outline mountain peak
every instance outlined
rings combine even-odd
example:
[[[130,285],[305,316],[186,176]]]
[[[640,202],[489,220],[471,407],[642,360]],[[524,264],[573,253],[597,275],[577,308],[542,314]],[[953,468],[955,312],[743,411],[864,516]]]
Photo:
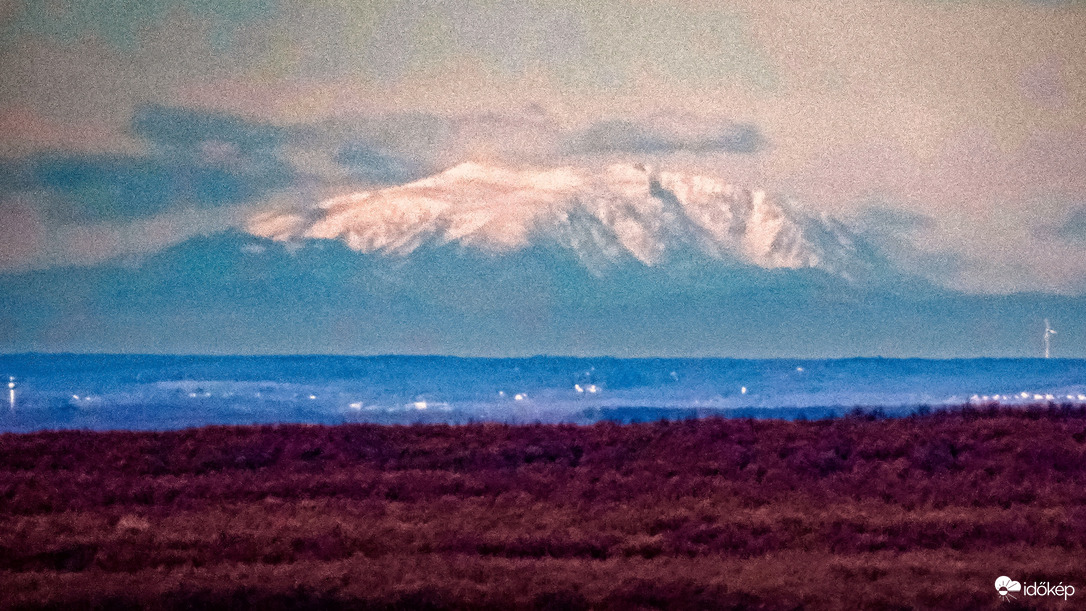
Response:
[[[338,239],[359,252],[406,256],[425,243],[455,244],[496,253],[518,250],[539,243],[556,243],[574,252],[592,271],[601,272],[609,265],[631,258],[649,266],[664,265],[680,253],[716,260],[728,260],[765,268],[818,269],[853,280],[863,276],[877,265],[858,245],[857,237],[831,218],[807,215],[762,190],[748,190],[707,175],[657,170],[641,164],[616,164],[595,170],[571,167],[516,169],[468,162],[408,184],[332,197],[303,212],[271,212],[251,218],[246,229],[253,234],[277,240]]]

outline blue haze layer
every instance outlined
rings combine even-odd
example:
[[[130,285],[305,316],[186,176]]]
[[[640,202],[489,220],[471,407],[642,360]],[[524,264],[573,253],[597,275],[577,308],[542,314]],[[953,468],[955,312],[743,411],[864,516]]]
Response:
[[[797,418],[818,418],[844,414],[855,407],[880,408],[892,415],[971,402],[1086,404],[1086,360],[1052,359],[899,360],[895,359],[790,360],[559,358],[491,359],[407,356],[246,357],[28,354],[0,357],[0,372],[15,379],[14,404],[7,398],[0,414],[0,431],[24,431],[61,428],[114,429],[170,429],[214,424],[375,422],[388,423],[497,421],[502,422],[587,422],[699,417],[712,415]]]
[[[431,354],[494,357],[553,355],[636,357],[830,358],[883,356],[896,358],[1033,357],[1043,354],[1041,337],[1046,317],[1060,333],[1053,340],[1053,357],[1086,358],[1086,298],[1036,294],[968,295],[934,287],[920,280],[891,275],[868,283],[855,283],[815,270],[768,270],[734,263],[679,260],[652,268],[631,260],[595,275],[567,250],[539,245],[499,257],[451,244],[426,246],[405,257],[360,254],[335,241],[315,240],[293,247],[233,231],[189,240],[143,260],[0,274],[0,352],[215,354]]]

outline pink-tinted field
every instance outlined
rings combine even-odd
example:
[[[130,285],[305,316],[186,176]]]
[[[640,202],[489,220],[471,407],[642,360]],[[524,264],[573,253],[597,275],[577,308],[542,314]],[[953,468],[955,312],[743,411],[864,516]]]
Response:
[[[973,409],[900,419],[858,416],[826,421],[800,422],[715,419],[630,425],[296,426],[209,428],[163,433],[51,432],[0,436],[0,608],[502,609],[731,609],[1080,608],[1086,605],[1086,409],[1038,407],[1026,409]],[[1073,584],[1078,592],[1069,599],[1025,597],[1001,603],[992,584],[1002,574],[1020,581]]]

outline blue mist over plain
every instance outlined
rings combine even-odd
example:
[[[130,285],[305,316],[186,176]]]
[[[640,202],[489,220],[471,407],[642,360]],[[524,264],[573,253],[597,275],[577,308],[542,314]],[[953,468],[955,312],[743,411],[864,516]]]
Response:
[[[172,429],[208,425],[275,423],[461,423],[487,421],[515,423],[548,422],[590,423],[602,420],[631,421],[715,416],[743,417],[816,418],[839,416],[859,407],[901,416],[922,409],[997,401],[1004,404],[1051,403],[1086,404],[1086,359],[975,359],[943,360],[866,358],[833,360],[637,359],[544,357],[494,359],[424,356],[201,356],[25,354],[0,356],[0,376],[15,378],[14,404],[7,395],[0,417],[0,431],[27,431],[49,429]]]

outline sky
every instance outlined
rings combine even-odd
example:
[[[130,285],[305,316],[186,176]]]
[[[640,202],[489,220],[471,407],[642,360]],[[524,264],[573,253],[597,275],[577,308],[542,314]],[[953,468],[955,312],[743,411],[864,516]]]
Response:
[[[195,239],[246,229],[253,216],[314,205],[331,197],[408,183],[468,161],[509,168],[596,167],[623,161],[706,175],[784,196],[809,213],[831,215],[876,245],[896,267],[949,292],[983,300],[1024,294],[1072,300],[1086,293],[1086,4],[1073,1],[871,0],[812,3],[775,0],[620,2],[514,1],[96,0],[0,1],[0,275],[25,304],[50,272],[132,267]],[[19,348],[82,346],[42,340],[53,322],[0,316],[0,340]]]

